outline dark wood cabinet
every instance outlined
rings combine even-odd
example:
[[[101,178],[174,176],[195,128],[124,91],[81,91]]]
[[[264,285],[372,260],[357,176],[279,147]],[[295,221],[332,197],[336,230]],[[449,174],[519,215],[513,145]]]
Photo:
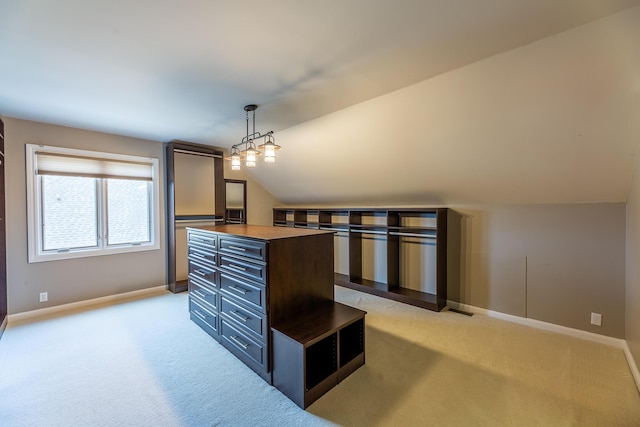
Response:
[[[307,230],[237,224],[198,228],[187,228],[189,273],[189,307],[191,319],[265,380],[280,389],[300,406],[305,407],[358,367],[364,364],[364,318],[365,312],[334,302],[333,245],[333,231]],[[289,376],[283,366],[283,358],[305,366],[306,374]],[[306,388],[310,378],[317,378],[311,392],[303,392],[302,400],[292,397],[288,391]],[[359,321],[360,330],[351,329],[350,325]],[[339,360],[344,361],[344,366],[338,367]],[[340,330],[346,331],[341,339]]]
[[[273,211],[273,226],[329,230],[348,237],[348,272],[335,272],[335,284],[436,311],[440,311],[446,306],[447,294],[447,287],[455,284],[459,277],[459,247],[460,217],[453,211],[447,208],[278,208]],[[419,260],[414,267],[423,270],[432,269],[428,272],[433,278],[432,290],[427,291],[410,288],[403,280],[402,267],[409,264],[410,255],[406,244],[410,241],[422,245],[431,251],[429,266],[423,260]],[[363,248],[366,240],[375,240],[382,243],[386,256],[373,260],[367,258]],[[374,280],[365,277],[364,270],[365,262],[382,264],[385,275]]]
[[[184,241],[180,238],[184,232],[184,224],[191,224],[195,222],[223,222],[225,211],[225,181],[223,177],[223,151],[214,147],[180,141],[172,141],[165,144],[164,165],[165,169],[167,244],[167,289],[174,293],[186,291],[188,287],[188,279],[181,276],[177,263],[183,259],[177,255],[184,246]],[[179,208],[176,204],[176,199],[180,197],[176,192],[176,156],[184,154],[204,158],[211,158],[214,166],[214,176],[213,183],[205,182],[193,182],[194,192],[198,194],[206,193],[212,195],[214,201],[210,210],[188,215],[181,213]],[[202,192],[198,193],[198,187],[202,187]]]
[[[0,338],[6,326],[8,313],[7,292],[7,278],[6,255],[6,241],[5,206],[5,163],[4,124],[0,119]]]

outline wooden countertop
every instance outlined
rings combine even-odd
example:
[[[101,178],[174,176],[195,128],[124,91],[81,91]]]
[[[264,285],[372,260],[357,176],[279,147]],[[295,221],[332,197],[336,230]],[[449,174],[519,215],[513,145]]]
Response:
[[[334,234],[334,231],[324,230],[318,230],[302,228],[295,228],[267,226],[243,224],[227,224],[201,227],[186,227],[191,229],[209,231],[219,233],[224,233],[244,237],[270,241],[271,240],[285,239],[289,238],[327,234]]]

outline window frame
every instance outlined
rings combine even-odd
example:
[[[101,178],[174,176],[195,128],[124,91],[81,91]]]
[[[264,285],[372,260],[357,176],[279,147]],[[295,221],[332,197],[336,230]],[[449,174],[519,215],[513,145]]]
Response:
[[[127,253],[133,253],[160,249],[159,162],[157,158],[128,155],[33,144],[26,144],[27,211],[27,218],[28,262],[31,263]],[[145,162],[151,164],[152,174],[149,193],[149,222],[150,242],[137,242],[113,245],[109,245],[106,234],[108,230],[107,221],[107,178],[95,178],[97,190],[97,210],[96,215],[98,238],[98,247],[69,249],[65,251],[53,250],[45,251],[43,247],[42,206],[42,198],[41,177],[35,174],[37,152],[66,155],[90,157],[99,159],[129,162]]]

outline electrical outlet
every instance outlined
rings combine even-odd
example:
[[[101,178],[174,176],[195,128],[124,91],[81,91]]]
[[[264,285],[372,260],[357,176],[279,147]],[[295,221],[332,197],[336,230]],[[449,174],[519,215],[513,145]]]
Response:
[[[41,292],[39,295],[39,302],[44,302],[48,301],[48,292]]]
[[[601,326],[602,322],[602,314],[592,312],[591,315],[591,323],[592,325]]]

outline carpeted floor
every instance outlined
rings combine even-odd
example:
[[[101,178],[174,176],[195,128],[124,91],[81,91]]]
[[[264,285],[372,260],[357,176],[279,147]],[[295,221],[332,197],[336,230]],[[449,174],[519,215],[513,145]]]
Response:
[[[435,313],[336,286],[336,300],[366,310],[366,364],[304,411],[242,364],[189,320],[186,294],[168,294],[29,321],[10,323],[0,342],[0,426],[461,426],[640,426],[640,399],[622,350],[478,315],[470,317],[450,312]]]

